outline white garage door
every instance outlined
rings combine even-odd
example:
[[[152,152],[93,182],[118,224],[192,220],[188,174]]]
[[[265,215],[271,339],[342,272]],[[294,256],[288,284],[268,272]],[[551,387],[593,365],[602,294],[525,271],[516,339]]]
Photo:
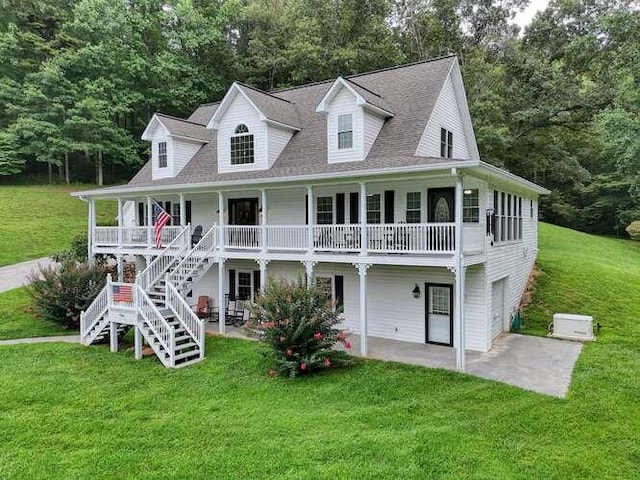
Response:
[[[492,339],[494,338],[502,332],[504,327],[504,307],[505,285],[505,279],[503,279],[492,283],[492,318],[491,327]]]

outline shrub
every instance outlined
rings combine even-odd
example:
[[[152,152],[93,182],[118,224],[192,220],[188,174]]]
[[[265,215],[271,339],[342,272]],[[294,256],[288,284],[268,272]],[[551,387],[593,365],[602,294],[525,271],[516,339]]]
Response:
[[[630,223],[626,228],[627,233],[629,234],[630,238],[636,240],[640,240],[640,220],[638,220]]]
[[[79,329],[79,322],[80,312],[86,309],[104,286],[105,282],[105,269],[100,265],[90,266],[90,265],[67,260],[61,264],[47,267],[41,267],[38,272],[32,273],[29,278],[30,284],[25,287],[32,300],[33,309],[35,313],[45,318],[56,322],[68,328]]]
[[[247,326],[250,332],[269,347],[266,353],[273,363],[269,375],[278,373],[292,377],[346,364],[348,357],[344,352],[335,351],[334,347],[339,341],[350,349],[350,344],[346,341],[344,331],[336,328],[341,321],[334,304],[326,298],[326,294],[315,287],[307,288],[303,281],[291,282],[283,280],[270,281],[264,292],[259,296],[253,309],[253,315]]]
[[[88,261],[88,238],[86,233],[82,233],[74,236],[71,241],[70,245],[68,249],[57,253],[52,256],[53,260],[61,263],[67,261],[72,261],[84,263]]]

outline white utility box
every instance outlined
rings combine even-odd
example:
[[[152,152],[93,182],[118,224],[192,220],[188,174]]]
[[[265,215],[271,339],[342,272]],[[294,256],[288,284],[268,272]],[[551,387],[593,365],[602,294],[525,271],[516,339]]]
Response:
[[[553,331],[549,336],[556,338],[583,341],[590,341],[595,340],[593,332],[593,319],[591,316],[559,313],[553,315]]]

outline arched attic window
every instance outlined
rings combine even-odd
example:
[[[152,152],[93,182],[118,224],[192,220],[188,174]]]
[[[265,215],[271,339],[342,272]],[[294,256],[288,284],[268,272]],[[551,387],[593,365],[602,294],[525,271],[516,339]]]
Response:
[[[231,158],[231,164],[234,165],[254,163],[254,136],[249,131],[248,127],[244,124],[240,124],[235,129],[234,134],[231,138],[231,144],[230,148]]]

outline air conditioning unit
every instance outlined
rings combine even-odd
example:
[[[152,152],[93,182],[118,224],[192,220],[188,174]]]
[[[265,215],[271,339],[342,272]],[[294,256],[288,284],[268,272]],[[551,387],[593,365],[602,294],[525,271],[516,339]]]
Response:
[[[559,313],[553,315],[553,329],[549,336],[556,338],[581,341],[590,341],[595,340],[593,332],[593,319],[591,316]]]

